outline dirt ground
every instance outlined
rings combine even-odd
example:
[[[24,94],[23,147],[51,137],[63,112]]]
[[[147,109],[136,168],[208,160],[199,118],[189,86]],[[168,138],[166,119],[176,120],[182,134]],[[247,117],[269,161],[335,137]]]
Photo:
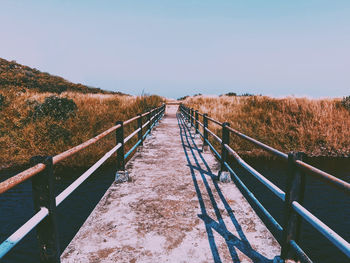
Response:
[[[210,152],[202,152],[202,142],[176,114],[177,106],[168,106],[166,115],[128,164],[127,168],[132,180],[121,184],[112,184],[83,226],[61,256],[63,263],[72,262],[271,262],[275,256],[281,254],[279,245],[257,216],[234,184],[218,182],[212,179],[218,174],[219,164]]]

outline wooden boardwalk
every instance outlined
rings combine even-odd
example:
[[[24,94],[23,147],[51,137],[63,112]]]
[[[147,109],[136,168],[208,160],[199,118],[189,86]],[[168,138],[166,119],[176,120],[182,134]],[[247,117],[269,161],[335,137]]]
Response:
[[[272,262],[273,258],[281,253],[279,244],[257,216],[234,184],[215,182],[214,177],[218,172],[219,164],[210,152],[202,152],[202,143],[176,115],[177,106],[168,106],[165,117],[128,164],[127,169],[132,179],[129,183],[111,185],[99,203],[61,256],[62,262]]]

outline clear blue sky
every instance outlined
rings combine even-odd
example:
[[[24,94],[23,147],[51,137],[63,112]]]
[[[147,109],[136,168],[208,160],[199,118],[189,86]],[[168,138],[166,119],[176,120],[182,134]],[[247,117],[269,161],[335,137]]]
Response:
[[[275,96],[289,95],[318,97],[350,95],[350,0],[297,0],[291,1],[235,0],[169,0],[115,1],[22,0],[0,0],[0,57],[34,67],[42,71],[62,76],[70,81],[112,90],[138,95],[144,89],[146,93],[156,94],[176,98],[184,95],[197,93],[210,94],[220,94],[228,92],[264,94]]]

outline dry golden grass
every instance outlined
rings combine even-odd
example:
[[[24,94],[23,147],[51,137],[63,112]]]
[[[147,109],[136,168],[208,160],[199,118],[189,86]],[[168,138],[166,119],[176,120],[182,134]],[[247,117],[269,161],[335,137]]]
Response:
[[[63,92],[58,96],[73,99],[77,107],[75,114],[66,120],[56,120],[49,116],[35,120],[31,118],[30,113],[33,109],[35,101],[42,103],[46,97],[56,95],[51,93],[39,93],[28,91],[24,93],[13,91],[5,91],[1,90],[0,94],[5,97],[5,102],[0,112],[0,168],[16,165],[23,165],[27,164],[30,157],[36,155],[55,155],[79,144],[93,137],[114,125],[117,120],[126,120],[161,104],[162,98],[158,96],[135,97],[110,94],[86,94],[70,92]],[[65,161],[61,164],[67,167],[85,167],[92,164],[108,150],[112,148],[115,144],[115,137],[113,133],[74,156],[74,158]],[[136,122],[125,126],[127,136],[135,126]],[[127,147],[131,147],[128,143]]]
[[[229,122],[231,127],[241,132],[275,148],[284,152],[295,151],[303,151],[309,155],[318,156],[350,156],[350,111],[340,105],[340,99],[315,99],[290,97],[282,98],[272,98],[264,96],[234,97],[225,96],[208,98],[201,96],[187,98],[184,102],[187,106],[198,110],[202,113],[208,113],[209,116],[222,122],[226,121]],[[251,143],[244,141],[236,136],[231,136],[231,145],[240,153],[247,156],[254,156],[261,155],[262,151],[253,146]],[[220,134],[221,128],[215,124],[211,124],[209,128]]]

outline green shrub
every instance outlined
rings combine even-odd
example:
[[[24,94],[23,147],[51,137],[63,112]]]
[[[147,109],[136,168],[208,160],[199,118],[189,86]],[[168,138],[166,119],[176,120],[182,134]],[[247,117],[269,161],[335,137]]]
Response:
[[[38,104],[34,106],[33,118],[35,119],[44,117],[49,116],[55,119],[56,120],[65,120],[74,115],[77,108],[77,107],[73,100],[71,99],[66,98],[62,98],[55,96],[50,96],[45,98],[45,100],[42,104]]]
[[[182,97],[181,97],[177,99],[179,101],[184,100],[190,96],[187,95]]]
[[[249,93],[244,93],[239,96],[256,96],[256,95]],[[261,96],[261,95],[260,94],[260,96]]]
[[[1,94],[0,95],[0,111],[4,105],[5,101],[5,97]]]
[[[350,96],[346,96],[348,97],[344,97],[341,102],[341,105],[348,110],[350,110]]]
[[[237,93],[233,92],[229,92],[224,95],[228,96],[237,96]]]
[[[54,143],[60,140],[63,140],[64,143],[70,143],[71,141],[71,132],[68,130],[56,124],[51,124],[48,128],[48,136],[50,140],[51,143]]]

